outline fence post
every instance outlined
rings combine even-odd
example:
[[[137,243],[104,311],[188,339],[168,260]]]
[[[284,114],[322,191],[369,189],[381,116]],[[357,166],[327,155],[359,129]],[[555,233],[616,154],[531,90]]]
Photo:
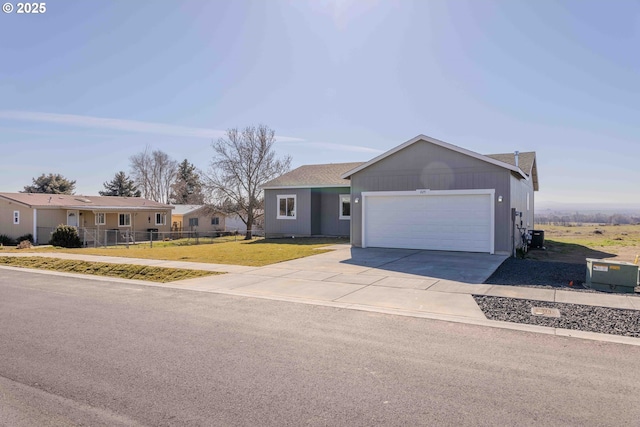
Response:
[[[129,229],[127,229],[125,233],[126,244],[126,248],[129,249],[129,239],[130,241],[129,234]]]
[[[153,248],[153,231],[149,231],[150,237],[150,247]]]

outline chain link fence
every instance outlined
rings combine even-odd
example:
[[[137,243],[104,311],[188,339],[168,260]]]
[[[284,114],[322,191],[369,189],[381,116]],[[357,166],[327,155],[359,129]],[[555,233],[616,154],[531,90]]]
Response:
[[[79,237],[84,247],[98,247],[119,246],[140,245],[145,244],[151,246],[169,241],[173,245],[210,244],[241,240],[245,238],[246,230],[216,231],[199,231],[195,230],[185,231],[161,231],[152,228],[145,231],[138,231],[115,229],[78,228]],[[38,244],[47,244],[56,228],[38,227]],[[255,229],[251,231],[253,237],[264,237],[264,231]]]

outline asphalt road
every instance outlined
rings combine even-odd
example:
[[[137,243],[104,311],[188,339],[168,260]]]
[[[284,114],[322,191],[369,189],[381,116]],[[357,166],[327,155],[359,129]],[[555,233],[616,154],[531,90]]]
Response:
[[[290,426],[311,425],[386,426],[427,425],[519,425],[637,426],[640,419],[640,347],[629,346],[334,308],[11,271],[0,269],[0,426],[125,425]]]

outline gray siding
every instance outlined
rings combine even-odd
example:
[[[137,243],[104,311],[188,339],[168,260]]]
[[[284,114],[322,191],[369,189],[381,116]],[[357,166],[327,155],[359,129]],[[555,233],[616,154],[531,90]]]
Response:
[[[322,234],[322,230],[321,217],[318,213],[322,208],[322,195],[320,191],[316,189],[311,189],[311,235],[318,235]]]
[[[339,196],[343,194],[349,194],[350,189],[345,187],[329,187],[331,188],[265,190],[265,237],[307,236],[319,235],[348,237],[350,232],[350,220],[339,220],[340,207]],[[286,219],[277,219],[278,208],[277,203],[277,195],[296,194],[296,220]]]
[[[495,189],[495,252],[500,253],[510,253],[510,235],[511,221],[510,216],[510,171],[500,167],[424,141],[419,141],[402,150],[358,172],[351,177],[351,186],[352,200],[361,199],[362,191],[413,191],[419,189],[442,190],[480,189]],[[358,247],[362,246],[362,203],[353,203],[351,209],[351,234],[352,244]],[[503,203],[496,202],[499,196],[503,197]],[[388,221],[393,221],[392,216]]]
[[[311,190],[307,188],[305,189],[287,189],[265,190],[265,216],[264,221],[265,237],[271,237],[304,236],[310,236],[312,233],[311,210]],[[277,219],[278,212],[277,199],[277,195],[291,195],[296,195],[296,219]]]
[[[518,211],[523,212],[522,219],[523,226],[528,230],[532,230],[534,227],[534,196],[533,181],[529,180],[519,179],[515,176],[511,176],[511,208],[514,208]],[[515,247],[520,247],[520,237],[516,232],[515,224],[513,224],[511,228],[511,236],[514,240]],[[529,204],[527,207],[527,194],[529,198]],[[519,222],[520,218],[515,219]]]
[[[313,215],[318,217],[320,225],[319,233],[314,233],[329,236],[341,236],[348,237],[350,232],[350,220],[339,219],[340,213],[340,194],[350,194],[350,188],[330,188],[314,189],[313,192],[321,196],[320,209],[313,209]]]

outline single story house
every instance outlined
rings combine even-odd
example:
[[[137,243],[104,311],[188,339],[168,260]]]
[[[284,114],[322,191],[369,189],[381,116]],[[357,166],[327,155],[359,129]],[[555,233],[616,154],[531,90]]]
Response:
[[[521,234],[534,226],[534,192],[539,190],[535,151],[484,155],[423,135],[419,135],[365,163],[303,166],[265,184],[265,232],[268,237],[284,236],[349,235],[354,247],[384,247],[511,254],[521,243]]]
[[[234,214],[228,215],[218,211],[211,207],[206,205],[175,205],[171,217],[171,230],[175,232],[186,231],[195,231],[209,233],[219,232],[223,231],[228,232],[239,232],[243,234],[246,230],[246,226],[239,216]],[[254,224],[254,231],[257,231],[260,224]]]
[[[61,224],[77,227],[84,241],[90,235],[92,240],[102,236],[103,230],[118,231],[122,233],[145,232],[151,229],[169,233],[172,206],[137,197],[90,196],[32,193],[0,193],[0,233],[14,239],[31,233],[35,242],[41,244],[47,244],[51,234],[56,227]]]

